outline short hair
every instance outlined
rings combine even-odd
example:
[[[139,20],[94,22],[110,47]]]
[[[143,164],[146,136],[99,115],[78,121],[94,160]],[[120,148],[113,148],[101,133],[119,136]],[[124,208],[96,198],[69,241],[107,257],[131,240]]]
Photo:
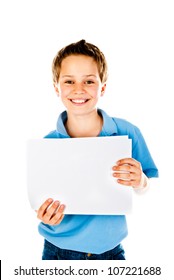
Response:
[[[77,42],[73,43],[72,43],[59,50],[58,52],[54,58],[52,64],[52,70],[53,80],[56,84],[58,82],[60,73],[61,66],[62,60],[71,55],[83,55],[87,56],[92,57],[97,64],[98,69],[100,78],[102,83],[106,82],[108,74],[107,73],[107,64],[106,59],[104,55],[98,47],[92,44],[87,42],[83,39]]]

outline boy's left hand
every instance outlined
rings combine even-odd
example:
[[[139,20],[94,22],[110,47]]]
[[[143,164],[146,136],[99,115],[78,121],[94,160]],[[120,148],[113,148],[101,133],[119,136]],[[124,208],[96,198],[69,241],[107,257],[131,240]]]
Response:
[[[142,169],[140,162],[139,162],[132,158],[125,158],[118,161],[117,161],[116,165],[113,166],[112,169],[114,171],[113,176],[116,178],[118,178],[117,181],[119,183],[126,186],[131,186],[135,188],[142,188],[146,186],[147,182],[147,178],[143,172]]]

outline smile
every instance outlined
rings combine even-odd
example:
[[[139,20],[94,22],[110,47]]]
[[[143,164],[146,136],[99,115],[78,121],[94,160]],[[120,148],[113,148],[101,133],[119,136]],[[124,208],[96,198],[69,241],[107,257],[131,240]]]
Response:
[[[86,103],[88,100],[89,99],[70,99],[71,102],[75,104],[79,104],[78,105]]]

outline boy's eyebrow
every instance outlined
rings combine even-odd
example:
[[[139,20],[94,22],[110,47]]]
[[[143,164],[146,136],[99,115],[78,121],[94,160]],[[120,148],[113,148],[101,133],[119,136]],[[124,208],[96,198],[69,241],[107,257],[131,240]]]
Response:
[[[71,78],[75,76],[73,75],[62,75],[61,78],[66,78],[71,77]],[[93,74],[89,74],[87,75],[83,75],[83,77],[91,77],[92,76],[96,78],[97,76]]]
[[[98,77],[94,74],[89,74],[87,75],[83,75],[87,77],[93,76],[94,77]]]

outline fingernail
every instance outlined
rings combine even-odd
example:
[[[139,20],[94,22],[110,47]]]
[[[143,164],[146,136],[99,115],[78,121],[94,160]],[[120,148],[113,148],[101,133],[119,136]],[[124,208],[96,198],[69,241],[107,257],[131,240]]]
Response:
[[[55,201],[54,204],[58,206],[60,203],[59,201]]]

